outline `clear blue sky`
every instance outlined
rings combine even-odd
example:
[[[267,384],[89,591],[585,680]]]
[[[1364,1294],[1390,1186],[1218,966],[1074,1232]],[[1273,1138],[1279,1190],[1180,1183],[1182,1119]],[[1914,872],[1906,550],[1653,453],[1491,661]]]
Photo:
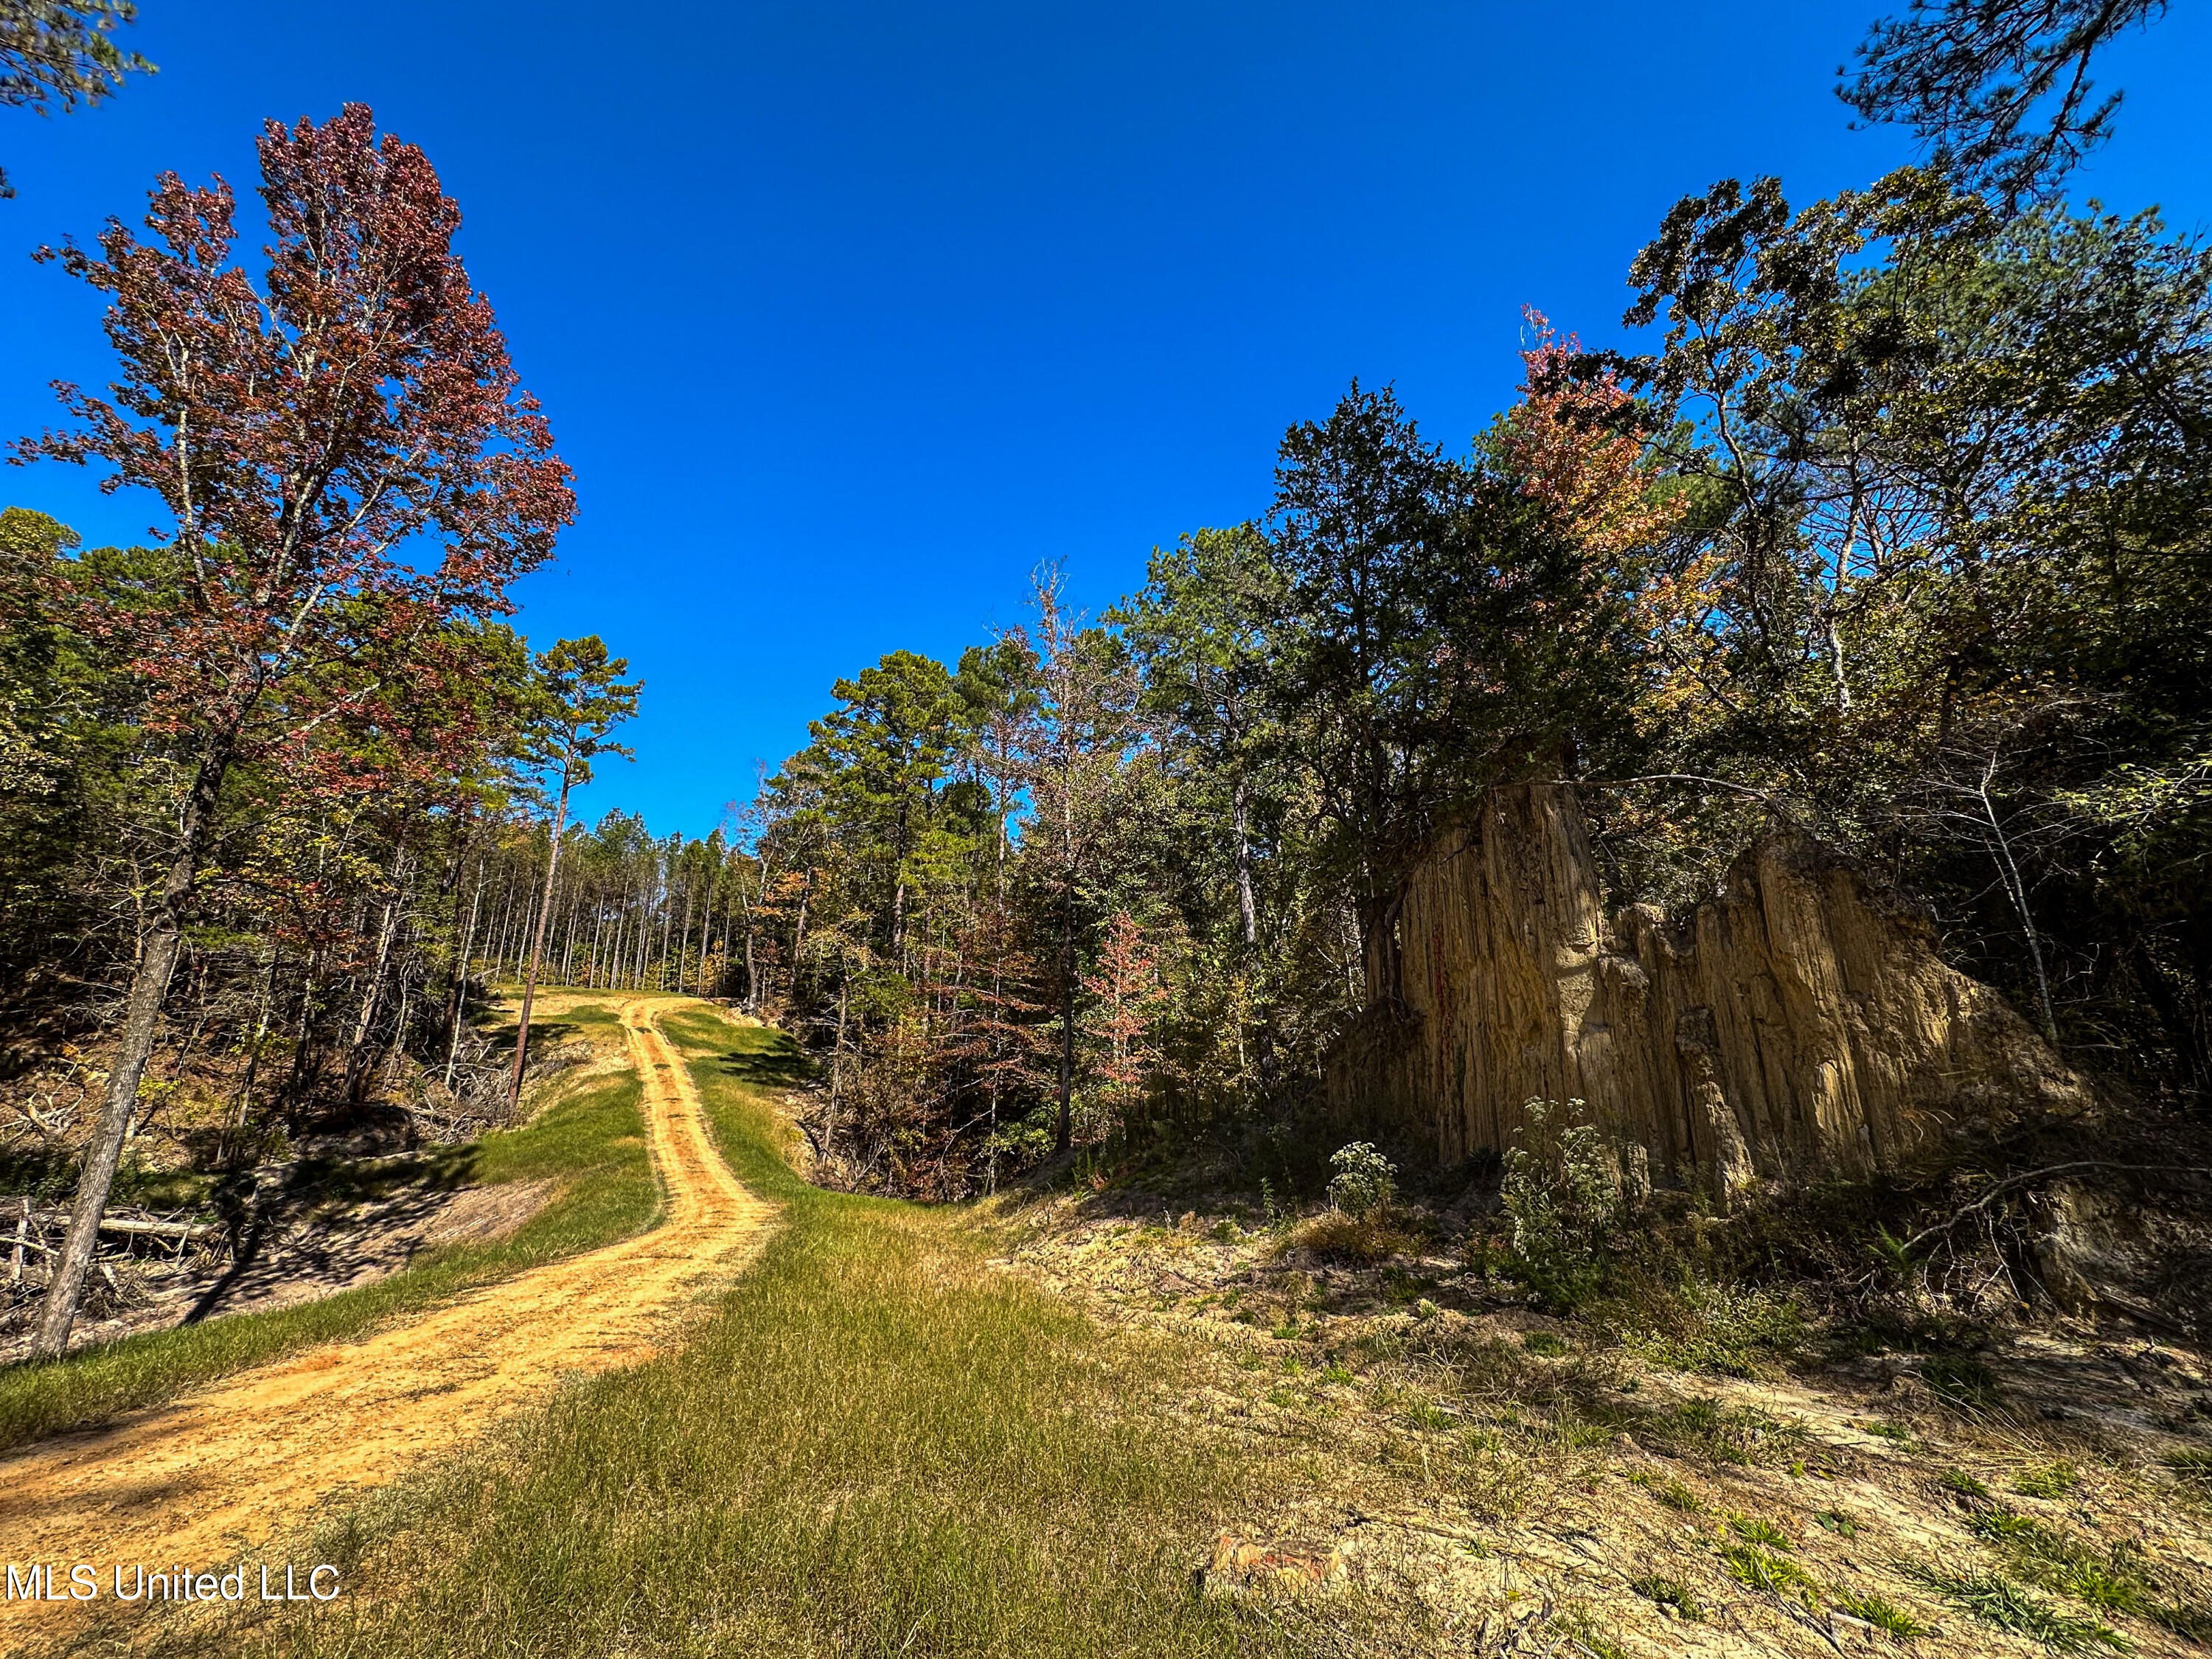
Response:
[[[1880,3],[1693,4],[1151,3],[564,3],[560,0],[394,0],[355,8],[278,0],[144,0],[129,42],[161,66],[94,112],[46,121],[0,110],[0,157],[21,193],[0,207],[0,437],[35,430],[54,417],[46,381],[108,378],[95,301],[28,250],[138,210],[157,170],[252,184],[252,139],[264,117],[325,118],[350,99],[426,149],[466,216],[462,247],[580,479],[581,514],[556,566],[523,584],[521,624],[537,641],[598,631],[647,680],[635,766],[613,764],[583,806],[641,808],[655,829],[702,834],[804,738],[835,678],[902,646],[947,658],[1021,614],[1027,574],[1040,559],[1063,560],[1078,600],[1095,611],[1138,584],[1152,544],[1261,510],[1281,429],[1327,410],[1351,377],[1392,381],[1431,436],[1459,445],[1512,396],[1523,303],[1600,343],[1615,338],[1627,262],[1674,200],[1723,176],[1779,173],[1796,201],[1869,180],[1909,155],[1896,132],[1850,133],[1832,78]],[[2212,218],[2212,153],[2201,126],[2212,8],[2183,6],[2100,74],[2130,93],[2121,135],[2083,183],[2118,208],[2162,202],[2178,226]],[[85,473],[51,465],[0,473],[0,500],[55,513],[96,543],[137,538],[152,505],[99,497]]]

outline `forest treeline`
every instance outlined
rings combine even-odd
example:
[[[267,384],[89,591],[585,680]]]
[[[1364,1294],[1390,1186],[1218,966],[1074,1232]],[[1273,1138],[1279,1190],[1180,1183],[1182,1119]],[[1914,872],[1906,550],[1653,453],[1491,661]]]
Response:
[[[1360,387],[1283,439],[1271,511],[1155,551],[1144,588],[1096,620],[1071,612],[1054,573],[1041,572],[1031,618],[945,662],[897,650],[832,687],[835,705],[746,810],[704,842],[659,837],[625,813],[564,832],[544,940],[544,982],[720,994],[794,1025],[822,1058],[829,1135],[861,1182],[933,1197],[964,1194],[1061,1148],[1171,1122],[1272,1121],[1309,1098],[1332,1040],[1395,988],[1396,898],[1407,865],[1491,784],[1541,777],[1579,785],[1614,899],[1681,911],[1771,820],[1802,824],[1935,912],[1949,951],[2088,1064],[2150,1097],[2197,1097],[2206,1079],[2212,775],[2205,517],[2212,398],[2212,257],[2156,221],[2045,207],[2008,215],[1917,169],[1799,210],[1768,179],[1686,200],[1634,264],[1632,321],[1664,336],[1647,356],[1591,355],[1530,319],[1522,398],[1458,453],[1427,441],[1390,391]],[[531,752],[529,653],[495,628],[478,637],[503,670],[470,681],[479,750],[428,783],[261,800],[178,959],[170,1070],[203,1045],[246,1055],[228,1135],[384,1086],[434,1101],[469,1058],[459,1015],[467,980],[523,977],[550,843],[513,757]],[[9,953],[108,1018],[174,806],[146,781],[179,776],[88,642],[24,605],[8,636],[17,692],[8,795]],[[59,527],[18,511],[5,520],[13,571],[70,556]],[[79,578],[143,584],[143,552],[73,558]]]
[[[1311,1091],[1323,1054],[1352,1018],[1398,995],[1398,902],[1408,865],[1493,784],[1540,779],[1577,785],[1614,899],[1681,914],[1776,820],[1808,829],[1935,914],[1952,957],[1998,986],[2075,1058],[2145,1100],[2202,1101],[2212,952],[2212,254],[2155,217],[1999,204],[1912,168],[1864,190],[1794,209],[1772,179],[1723,184],[1677,206],[1632,268],[1629,323],[1661,337],[1648,355],[1587,353],[1531,318],[1522,398],[1459,453],[1427,441],[1389,391],[1359,388],[1283,439],[1270,512],[1155,551],[1145,587],[1092,624],[1071,616],[1048,573],[1034,620],[944,664],[902,650],[834,687],[837,705],[763,793],[752,884],[769,927],[747,987],[787,998],[829,1059],[838,1133],[870,1179],[949,1195],[1051,1150],[1170,1121],[1279,1119]]]

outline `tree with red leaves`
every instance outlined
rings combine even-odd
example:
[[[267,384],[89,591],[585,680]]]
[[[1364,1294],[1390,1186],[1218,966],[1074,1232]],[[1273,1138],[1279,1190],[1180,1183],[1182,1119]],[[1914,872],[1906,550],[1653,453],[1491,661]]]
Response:
[[[145,690],[145,730],[169,742],[185,782],[173,823],[173,840],[131,980],[124,1030],[33,1348],[41,1356],[64,1351],[185,926],[222,836],[227,785],[248,769],[337,796],[437,773],[482,738],[471,675],[487,620],[508,611],[507,584],[548,557],[574,507],[571,478],[534,400],[520,388],[491,311],[451,247],[461,216],[420,149],[378,134],[369,109],[351,104],[328,124],[267,125],[257,145],[270,240],[260,285],[231,261],[236,200],[222,179],[202,189],[164,174],[150,195],[147,242],[111,220],[94,254],[71,245],[40,253],[112,297],[105,325],[124,366],[113,403],[57,386],[77,426],[19,442],[15,459],[104,463],[106,489],[150,489],[173,518],[167,581],[125,602],[88,589],[77,595],[82,627],[115,643]]]

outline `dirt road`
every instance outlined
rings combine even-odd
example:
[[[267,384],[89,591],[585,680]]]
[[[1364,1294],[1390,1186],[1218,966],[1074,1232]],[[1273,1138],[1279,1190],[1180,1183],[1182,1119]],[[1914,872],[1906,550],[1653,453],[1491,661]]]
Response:
[[[773,1209],[749,1194],[715,1152],[694,1084],[653,1020],[660,1003],[635,1000],[620,1006],[632,1063],[644,1081],[644,1117],[665,1202],[660,1224],[640,1237],[465,1294],[431,1315],[355,1342],[330,1346],[234,1377],[204,1392],[0,1459],[0,1560],[63,1564],[55,1588],[65,1591],[69,1563],[99,1563],[100,1599],[86,1607],[113,1614],[110,1564],[188,1565],[196,1571],[252,1559],[251,1547],[327,1496],[386,1483],[417,1458],[455,1448],[572,1372],[602,1369],[641,1358],[704,1279],[729,1271],[764,1240]],[[0,1600],[0,1647],[31,1641],[75,1621],[72,1604]]]

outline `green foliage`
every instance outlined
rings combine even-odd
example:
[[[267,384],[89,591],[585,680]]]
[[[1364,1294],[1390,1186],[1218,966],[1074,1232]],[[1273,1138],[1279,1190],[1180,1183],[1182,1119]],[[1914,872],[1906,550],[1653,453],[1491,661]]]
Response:
[[[2063,1498],[2079,1484],[2080,1473],[2072,1462],[2062,1460],[2037,1468],[2023,1471],[2015,1477],[2013,1489],[2021,1495],[2037,1498],[2055,1499]]]
[[[1617,1173],[1601,1132],[1593,1123],[1572,1121],[1585,1103],[1571,1100],[1564,1109],[1551,1102],[1533,1099],[1526,1104],[1516,1146],[1505,1152],[1502,1200],[1512,1224],[1513,1270],[1546,1306],[1570,1313],[1594,1298],[1604,1286],[1611,1261],[1611,1234],[1622,1218],[1623,1206]]]
[[[1877,1595],[1838,1589],[1832,1594],[1834,1604],[1840,1612],[1860,1620],[1890,1636],[1902,1639],[1910,1639],[1927,1633],[1927,1627],[1905,1610]]]
[[[1948,1469],[1938,1476],[1937,1484],[1945,1490],[1956,1495],[1973,1498],[1988,1498],[1990,1495],[1989,1487],[1976,1476],[1959,1469]]]
[[[25,106],[42,114],[90,106],[110,95],[128,72],[152,73],[155,66],[135,52],[125,53],[111,39],[116,23],[134,21],[137,12],[133,0],[0,0],[0,106]],[[0,170],[0,199],[15,195],[3,171]]]
[[[2079,1653],[2101,1648],[2114,1651],[2129,1651],[2130,1646],[2119,1633],[2094,1619],[2079,1617],[2058,1610],[2002,1574],[1949,1570],[1917,1562],[1901,1564],[1905,1573],[1960,1610],[1993,1626],[2035,1640],[2057,1652]]]
[[[1370,1143],[1354,1142],[1340,1148],[1329,1159],[1334,1173],[1328,1187],[1330,1202],[1345,1214],[1362,1219],[1389,1206],[1395,1197],[1396,1166]]]
[[[1817,1587],[1808,1573],[1796,1562],[1753,1544],[1724,1545],[1719,1553],[1729,1574],[1751,1589],[1778,1595],[1791,1595],[1810,1602],[1817,1598]]]
[[[1667,1507],[1683,1513],[1693,1514],[1702,1512],[1705,1506],[1702,1499],[1677,1478],[1670,1476],[1662,1480],[1644,1474],[1631,1477],[1638,1484],[1646,1486],[1656,1500]]]
[[[1752,1517],[1733,1515],[1729,1517],[1729,1528],[1745,1541],[1784,1551],[1795,1551],[1796,1541],[1773,1522],[1763,1517]]]

